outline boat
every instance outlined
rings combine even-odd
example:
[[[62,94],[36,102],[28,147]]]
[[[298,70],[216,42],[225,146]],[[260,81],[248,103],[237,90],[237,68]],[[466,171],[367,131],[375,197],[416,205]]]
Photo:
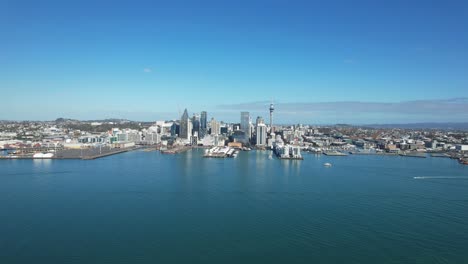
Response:
[[[347,154],[334,150],[330,150],[332,151],[324,151],[323,154],[329,156],[347,156]]]
[[[413,151],[411,152],[404,152],[398,155],[401,155],[399,156],[411,157],[422,158],[426,158],[426,153],[421,152],[417,152]]]
[[[330,167],[333,165],[330,163],[324,163],[323,165],[326,167]]]

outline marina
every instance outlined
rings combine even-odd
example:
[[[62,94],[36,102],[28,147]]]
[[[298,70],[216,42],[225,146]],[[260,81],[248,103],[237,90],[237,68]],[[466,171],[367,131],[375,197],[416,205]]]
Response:
[[[203,156],[205,158],[236,158],[238,154],[238,150],[235,149],[230,147],[212,147],[214,148],[206,149],[205,152]]]

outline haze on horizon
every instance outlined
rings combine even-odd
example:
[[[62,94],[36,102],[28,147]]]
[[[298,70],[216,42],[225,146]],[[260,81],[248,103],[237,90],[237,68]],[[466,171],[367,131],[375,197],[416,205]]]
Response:
[[[373,1],[328,1],[324,4],[307,1],[173,1],[169,2],[149,1],[0,1],[0,85],[1,91],[0,120],[52,120],[58,117],[85,119],[122,118],[145,121],[179,118],[179,112],[186,108],[192,113],[205,110],[218,120],[238,121],[240,111],[251,111],[253,116],[261,115],[267,118],[269,102],[273,99],[276,105],[275,120],[280,123],[358,123],[466,122],[468,118],[468,33],[468,3],[463,1],[395,1],[384,3]]]

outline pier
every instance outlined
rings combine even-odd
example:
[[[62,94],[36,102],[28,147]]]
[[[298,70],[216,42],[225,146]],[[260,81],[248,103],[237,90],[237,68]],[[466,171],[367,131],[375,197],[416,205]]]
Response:
[[[100,147],[94,147],[92,148],[70,149],[62,149],[55,151],[50,150],[46,153],[42,152],[38,149],[29,148],[28,152],[22,151],[16,151],[19,152],[12,155],[0,156],[0,159],[74,159],[91,160],[122,153],[135,150],[141,147],[120,148]],[[37,155],[39,154],[45,154],[43,155]]]
[[[178,146],[168,149],[161,149],[161,153],[164,154],[176,154],[181,153],[187,151],[191,149],[191,146]]]

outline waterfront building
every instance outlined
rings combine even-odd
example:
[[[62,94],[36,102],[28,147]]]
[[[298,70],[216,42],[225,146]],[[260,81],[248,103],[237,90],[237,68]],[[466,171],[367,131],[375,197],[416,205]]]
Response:
[[[256,126],[256,145],[259,146],[266,146],[267,142],[267,128],[265,124],[263,123],[261,123]]]
[[[154,144],[159,144],[161,141],[161,137],[159,133],[149,131],[143,134],[144,138],[144,143],[147,144],[153,145]]]
[[[175,136],[179,135],[180,131],[180,124],[176,122],[173,122],[170,128],[170,135],[173,137],[177,137]]]
[[[129,131],[127,132],[128,136],[128,140],[126,141],[133,142],[140,142],[141,140],[141,133],[137,131]]]
[[[198,145],[198,135],[193,135],[195,136],[191,136],[190,144],[194,146]]]
[[[125,142],[128,141],[128,134],[126,133],[121,133],[117,134],[117,141],[121,142]]]

